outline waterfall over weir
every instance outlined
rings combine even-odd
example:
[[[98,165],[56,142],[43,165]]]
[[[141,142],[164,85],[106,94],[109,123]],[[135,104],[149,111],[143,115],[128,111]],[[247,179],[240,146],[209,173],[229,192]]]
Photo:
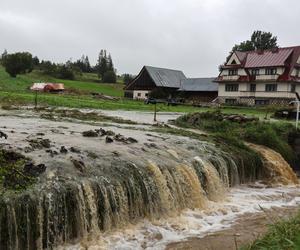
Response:
[[[242,183],[256,180],[263,177],[264,167],[256,167],[254,164],[251,172],[246,169],[242,162],[208,142],[202,142],[186,138],[179,138],[174,137],[155,142],[158,146],[146,147],[142,145],[133,146],[121,145],[107,145],[96,152],[98,156],[91,159],[82,154],[81,160],[85,162],[85,167],[84,171],[78,171],[65,156],[54,158],[43,157],[43,160],[47,166],[47,171],[36,184],[24,191],[15,193],[7,191],[0,196],[0,249],[7,249],[11,250],[20,249],[50,249],[65,243],[76,242],[83,238],[98,234],[139,222],[142,218],[157,219],[178,214],[184,209],[205,208],[209,200],[216,201],[221,200],[229,187]],[[86,141],[87,145],[98,149],[99,141]],[[61,134],[54,139],[58,142],[66,140]],[[70,146],[77,143],[70,140]]]

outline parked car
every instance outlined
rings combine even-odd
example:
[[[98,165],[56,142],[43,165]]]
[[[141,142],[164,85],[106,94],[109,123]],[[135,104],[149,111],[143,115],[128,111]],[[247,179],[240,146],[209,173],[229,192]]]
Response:
[[[148,98],[146,99],[145,99],[144,103],[146,104],[150,104],[163,103],[167,103],[167,101],[163,99]]]

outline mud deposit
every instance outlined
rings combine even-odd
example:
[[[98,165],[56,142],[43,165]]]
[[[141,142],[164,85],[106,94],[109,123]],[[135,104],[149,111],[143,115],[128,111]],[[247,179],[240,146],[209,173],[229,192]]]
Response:
[[[0,241],[1,249],[132,249],[164,249],[173,242],[183,241],[191,237],[203,237],[210,233],[228,228],[248,213],[254,214],[266,209],[285,207],[295,207],[299,205],[299,190],[295,185],[298,181],[287,165],[279,169],[275,162],[269,163],[275,159],[279,163],[287,164],[281,156],[266,148],[264,162],[258,167],[254,165],[250,172],[228,152],[223,151],[210,142],[151,131],[151,126],[143,125],[143,127],[104,123],[101,126],[87,122],[65,122],[63,118],[52,120],[42,119],[30,112],[22,111],[22,117],[6,113],[0,117],[0,130],[6,135],[0,138],[1,150],[14,152],[27,161],[19,164],[17,169],[22,176],[26,172],[35,179],[18,191],[1,184],[0,205]],[[282,178],[273,178],[279,183],[272,183],[271,187],[257,183],[253,186],[249,186],[250,182],[264,180],[264,172],[273,170],[272,177],[283,176],[285,186],[278,186]]]

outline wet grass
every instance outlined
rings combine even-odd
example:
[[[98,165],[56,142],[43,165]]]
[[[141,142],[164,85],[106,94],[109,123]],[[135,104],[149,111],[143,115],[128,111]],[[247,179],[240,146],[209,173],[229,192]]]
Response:
[[[256,240],[251,244],[247,246],[241,248],[241,250],[265,250],[269,249],[278,250],[296,250],[300,249],[300,211],[299,214],[291,219],[278,222],[270,226],[268,231],[266,235],[260,239]]]
[[[266,146],[280,153],[291,165],[295,165],[297,158],[290,145],[289,144],[289,138],[297,135],[295,128],[291,123],[283,122],[276,122],[256,121],[239,123],[227,120],[222,118],[222,114],[219,112],[208,112],[204,113],[200,113],[188,114],[180,117],[174,122],[178,126],[199,129],[208,132],[218,139],[229,142],[231,143],[229,144],[245,141]]]
[[[124,119],[117,117],[112,117],[97,113],[98,112],[83,112],[79,110],[73,109],[49,109],[39,108],[41,109],[36,109],[36,111],[41,113],[39,117],[46,119],[53,120],[70,119],[74,119],[84,121],[89,121],[108,122],[124,124],[138,124],[135,122],[130,120]]]
[[[31,93],[30,88],[34,82],[53,82],[64,83],[67,90],[77,90],[77,93],[83,94],[90,94],[91,92],[102,93],[106,95],[114,96],[119,97],[123,96],[123,89],[124,85],[121,83],[112,84],[95,82],[95,74],[82,74],[78,79],[73,81],[69,80],[57,79],[47,75],[45,75],[40,72],[35,70],[30,73],[22,75],[19,75],[15,78],[10,77],[5,71],[3,67],[0,64],[0,91],[11,92],[24,93],[26,92]]]
[[[29,186],[34,183],[34,178],[24,173],[23,168],[26,161],[29,161],[25,157],[18,153],[11,151],[0,149],[0,189],[1,191],[6,190],[12,190],[17,191],[25,189]]]

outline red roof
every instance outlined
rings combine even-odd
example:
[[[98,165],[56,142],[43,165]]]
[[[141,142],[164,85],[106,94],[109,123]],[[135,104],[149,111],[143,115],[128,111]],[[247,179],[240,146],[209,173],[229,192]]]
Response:
[[[284,66],[287,59],[292,53],[293,49],[286,48],[282,48],[274,51],[271,50],[263,51],[260,53],[256,51],[248,53],[247,58],[245,65],[245,68],[266,67],[280,66]]]
[[[226,64],[220,67],[223,69],[238,68],[242,68],[246,70],[250,82],[252,79],[247,69],[255,68],[268,67],[285,67],[284,73],[280,77],[279,75],[278,81],[283,81],[294,80],[294,77],[291,76],[293,69],[298,66],[297,61],[300,56],[300,46],[296,46],[292,47],[288,47],[275,49],[272,50],[256,51],[243,52],[239,51],[234,52],[241,62],[241,65],[228,65]],[[221,78],[220,74],[216,81],[223,81],[222,76]],[[247,80],[245,78],[238,80]],[[297,81],[299,80],[297,77]]]

